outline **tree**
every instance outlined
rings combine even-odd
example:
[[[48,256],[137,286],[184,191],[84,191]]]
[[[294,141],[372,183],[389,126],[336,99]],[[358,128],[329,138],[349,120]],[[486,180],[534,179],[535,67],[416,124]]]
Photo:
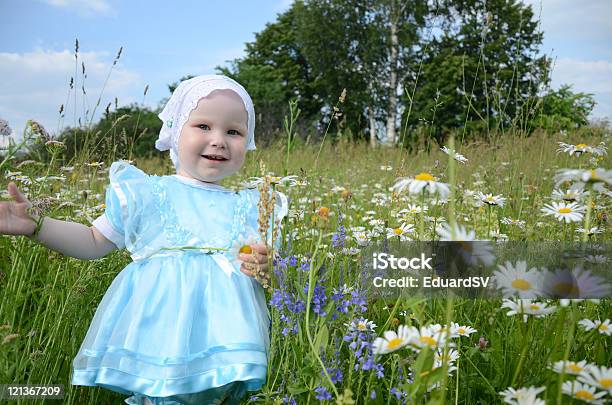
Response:
[[[528,129],[531,131],[537,128],[541,128],[545,130],[552,131],[570,130],[586,126],[589,122],[587,118],[592,111],[595,105],[593,94],[587,93],[575,93],[571,91],[571,85],[562,85],[557,91],[551,90],[539,99],[538,105],[539,107],[530,119]]]
[[[397,94],[399,85],[398,78],[404,76],[408,61],[413,57],[418,38],[418,31],[424,22],[425,2],[418,0],[405,1],[389,0],[346,0],[342,1],[320,0],[298,2],[299,23],[298,40],[300,48],[312,66],[318,88],[327,106],[334,106],[338,96],[344,88],[348,88],[348,97],[344,109],[347,124],[353,133],[360,133],[364,123],[369,123],[370,139],[374,137],[376,122],[385,121],[387,137],[392,142],[396,141],[396,119],[399,109]]]
[[[115,111],[106,111],[101,119],[89,130],[82,128],[65,128],[57,138],[66,145],[66,158],[69,160],[83,151],[87,152],[87,158],[94,159],[98,156],[106,156],[112,160],[125,159],[136,156],[141,157],[149,157],[160,152],[154,148],[155,141],[161,129],[162,123],[156,112],[136,104],[119,108]]]
[[[254,42],[246,43],[246,56],[233,61],[230,67],[216,67],[217,71],[234,79],[243,85],[249,91],[254,103],[256,114],[256,131],[258,139],[269,140],[274,134],[282,130],[282,118],[288,111],[288,101],[296,99],[302,112],[299,127],[304,131],[321,107],[321,100],[314,90],[315,85],[311,72],[312,68],[302,53],[296,41],[297,25],[295,3],[290,9],[279,15],[276,22],[267,24],[263,31],[256,34]]]
[[[440,14],[430,16],[428,24],[435,34],[423,41],[421,74],[418,79],[416,95],[413,101],[413,114],[409,121],[412,126],[418,126],[420,122],[427,122],[437,135],[448,129],[461,128],[484,131],[489,134],[516,124],[525,103],[532,99],[549,79],[549,60],[544,56],[539,56],[538,51],[543,35],[539,29],[531,7],[515,0],[445,0],[441,3]]]

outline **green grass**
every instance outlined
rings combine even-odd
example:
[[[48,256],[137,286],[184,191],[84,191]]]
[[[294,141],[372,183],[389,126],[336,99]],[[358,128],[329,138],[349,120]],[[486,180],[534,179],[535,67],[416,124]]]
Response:
[[[276,403],[291,395],[299,403],[316,403],[314,388],[322,385],[341,394],[349,387],[358,403],[396,403],[388,393],[392,387],[413,392],[419,402],[474,404],[500,402],[499,392],[509,387],[546,386],[546,391],[539,396],[551,404],[561,397],[564,404],[571,400],[566,396],[559,397],[559,376],[546,368],[552,362],[566,358],[611,366],[610,337],[581,329],[576,323],[581,319],[612,319],[609,299],[598,304],[586,302],[557,310],[554,314],[523,323],[519,317],[508,317],[499,300],[437,299],[423,300],[411,296],[391,301],[369,300],[365,314],[350,311],[333,319],[316,315],[311,307],[307,324],[304,312],[297,317],[298,333],[283,336],[279,310],[271,309],[273,328],[268,383],[258,395],[259,402]],[[429,154],[422,148],[412,155],[394,148],[371,148],[341,140],[334,146],[327,140],[314,167],[319,145],[296,145],[287,159],[283,143],[249,153],[242,172],[224,182],[227,187],[258,173],[260,159],[271,172],[297,174],[309,184],[282,189],[291,199],[291,210],[303,211],[303,216],[286,218],[283,233],[293,235],[290,253],[285,242],[283,256],[316,254],[309,271],[288,270],[288,285],[307,302],[304,286],[310,279],[311,285],[322,279],[329,299],[332,288],[360,283],[360,262],[332,247],[332,235],[337,229],[340,214],[346,227],[369,226],[363,218],[366,211],[376,211],[369,216],[387,221],[389,228],[400,225],[393,214],[408,203],[393,198],[389,189],[397,178],[427,172],[447,182],[448,157],[433,146]],[[118,403],[125,397],[100,388],[70,386],[71,361],[76,354],[100,300],[113,279],[130,260],[126,251],[116,251],[101,260],[83,261],[62,256],[22,237],[0,237],[0,343],[0,383],[34,384],[64,384],[66,391],[65,404]],[[458,145],[457,150],[470,160],[464,165],[456,162],[455,200],[451,200],[458,222],[476,230],[477,238],[487,239],[487,228],[496,229],[515,241],[566,241],[579,224],[565,227],[553,218],[541,215],[540,208],[550,201],[555,170],[562,168],[591,168],[590,156],[575,157],[556,153],[557,141],[594,144],[610,141],[605,133],[575,133],[567,135],[537,134],[527,138],[503,136],[490,143],[477,142]],[[406,349],[379,357],[386,377],[376,378],[372,371],[353,370],[356,359],[342,338],[348,329],[344,325],[360,315],[376,322],[378,337],[386,330],[397,330],[396,324],[419,325],[454,322],[472,326],[479,332],[460,339],[458,369],[445,378],[442,373],[419,377],[431,364],[431,353],[423,351],[420,356]],[[107,176],[103,170],[80,165],[65,180],[35,183],[25,188],[30,198],[60,195],[60,200],[54,203],[50,216],[86,223],[102,213]],[[609,244],[611,232],[605,215],[610,209],[610,198],[596,193],[591,225],[604,230],[592,240]],[[486,207],[474,207],[464,193],[466,189],[504,195],[507,203],[488,212]],[[34,178],[47,174],[61,175],[61,152],[50,166],[27,164],[19,167],[14,163],[7,169]],[[151,174],[172,174],[169,161],[136,161],[137,166]],[[334,358],[344,377],[333,389],[321,368],[321,361],[328,364]],[[435,236],[433,224],[417,215],[410,220],[425,241]],[[450,204],[433,206],[428,197],[429,216],[448,217]],[[424,396],[425,379],[438,380],[447,390],[435,390]],[[504,217],[525,220],[525,229],[506,226],[499,222]],[[375,193],[383,193],[393,202],[379,207],[371,201]],[[399,379],[400,369],[406,376],[410,368],[417,377],[415,385]],[[329,220],[317,219],[316,210],[324,206],[330,209]],[[611,168],[609,155],[597,161],[596,167]],[[347,201],[333,187],[344,187],[352,193]],[[483,351],[476,347],[480,335],[490,342]],[[373,390],[378,394],[375,401],[367,399]],[[60,202],[72,201],[73,206],[59,207]],[[381,165],[392,165],[392,171],[380,170]],[[8,182],[2,179],[0,186],[5,190]],[[333,313],[333,306],[327,304],[327,313]],[[347,246],[356,246],[354,241],[347,239]],[[319,271],[325,258],[325,272]]]

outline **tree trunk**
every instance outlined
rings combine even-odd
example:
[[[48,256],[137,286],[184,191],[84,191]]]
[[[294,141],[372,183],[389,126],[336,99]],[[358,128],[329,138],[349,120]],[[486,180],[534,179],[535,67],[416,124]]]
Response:
[[[369,123],[370,131],[370,146],[372,147],[376,147],[377,143],[376,136],[376,123],[373,108],[370,106],[368,106]]]
[[[395,6],[395,1],[392,1],[392,8],[390,18],[391,46],[390,53],[390,59],[389,106],[387,117],[387,140],[390,140],[395,147],[396,143],[396,129],[395,125],[397,113],[397,69],[398,51],[399,45],[397,32],[398,24],[396,10],[394,10]]]

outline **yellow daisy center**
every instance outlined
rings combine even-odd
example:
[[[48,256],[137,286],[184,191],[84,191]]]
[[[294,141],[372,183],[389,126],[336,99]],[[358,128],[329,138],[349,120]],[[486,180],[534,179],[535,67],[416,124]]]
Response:
[[[466,253],[472,253],[474,247],[472,242],[466,241],[456,241]]]
[[[461,335],[466,333],[466,330],[463,328],[459,328],[458,331],[459,335],[460,333]]]
[[[568,282],[561,282],[556,284],[554,289],[556,293],[557,292],[559,296],[565,297],[578,295],[580,291],[576,283]]]
[[[595,170],[590,170],[590,176],[589,181],[599,181],[601,180],[598,175],[597,175]]]
[[[600,324],[602,325],[599,325],[598,330],[604,332],[604,331],[608,331],[610,329],[608,325],[604,324]]]
[[[530,309],[534,311],[540,310],[540,306],[535,304],[530,304]]]
[[[527,280],[521,279],[514,279],[511,284],[513,288],[525,291],[530,289],[531,285]]]
[[[601,386],[607,389],[610,389],[608,388],[612,387],[612,379],[608,378],[606,379],[601,379],[598,381]]]
[[[566,365],[566,369],[567,369],[574,373],[580,373],[583,369],[583,368],[573,363]]]
[[[435,181],[435,179],[432,175],[428,173],[423,172],[421,173],[420,173],[415,176],[415,180],[426,181]]]
[[[494,198],[492,196],[488,196],[487,198],[486,196],[487,201],[492,202],[494,201]]]
[[[250,254],[251,254],[253,250],[252,249],[249,245],[244,245],[239,249],[239,253]]]
[[[360,323],[357,325],[357,329],[361,330],[365,330],[366,329],[366,325],[364,323]]]
[[[420,338],[420,342],[423,343],[424,343],[431,347],[435,347],[437,344],[436,340],[434,339],[430,336],[421,336]]]
[[[587,147],[589,145],[582,143],[578,144],[574,146],[579,149],[583,149]]]
[[[584,390],[580,390],[575,393],[575,397],[579,399],[586,399],[590,400],[594,399],[594,395],[588,391]]]
[[[403,340],[398,337],[398,338],[391,339],[390,341],[389,341],[387,346],[389,350],[392,350],[398,348],[403,342]]]
[[[572,209],[568,207],[563,207],[558,209],[558,213],[564,214],[571,213],[572,211]]]
[[[393,231],[394,234],[399,236],[400,235],[404,234],[403,233],[403,231],[399,228],[395,228]]]

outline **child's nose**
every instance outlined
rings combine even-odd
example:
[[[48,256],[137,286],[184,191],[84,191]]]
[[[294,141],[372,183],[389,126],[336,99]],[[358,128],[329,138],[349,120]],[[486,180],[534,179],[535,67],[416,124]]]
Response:
[[[210,139],[211,145],[220,147],[224,147],[225,145],[225,139],[224,134],[222,131],[218,130],[215,130],[211,131],[211,137]]]

